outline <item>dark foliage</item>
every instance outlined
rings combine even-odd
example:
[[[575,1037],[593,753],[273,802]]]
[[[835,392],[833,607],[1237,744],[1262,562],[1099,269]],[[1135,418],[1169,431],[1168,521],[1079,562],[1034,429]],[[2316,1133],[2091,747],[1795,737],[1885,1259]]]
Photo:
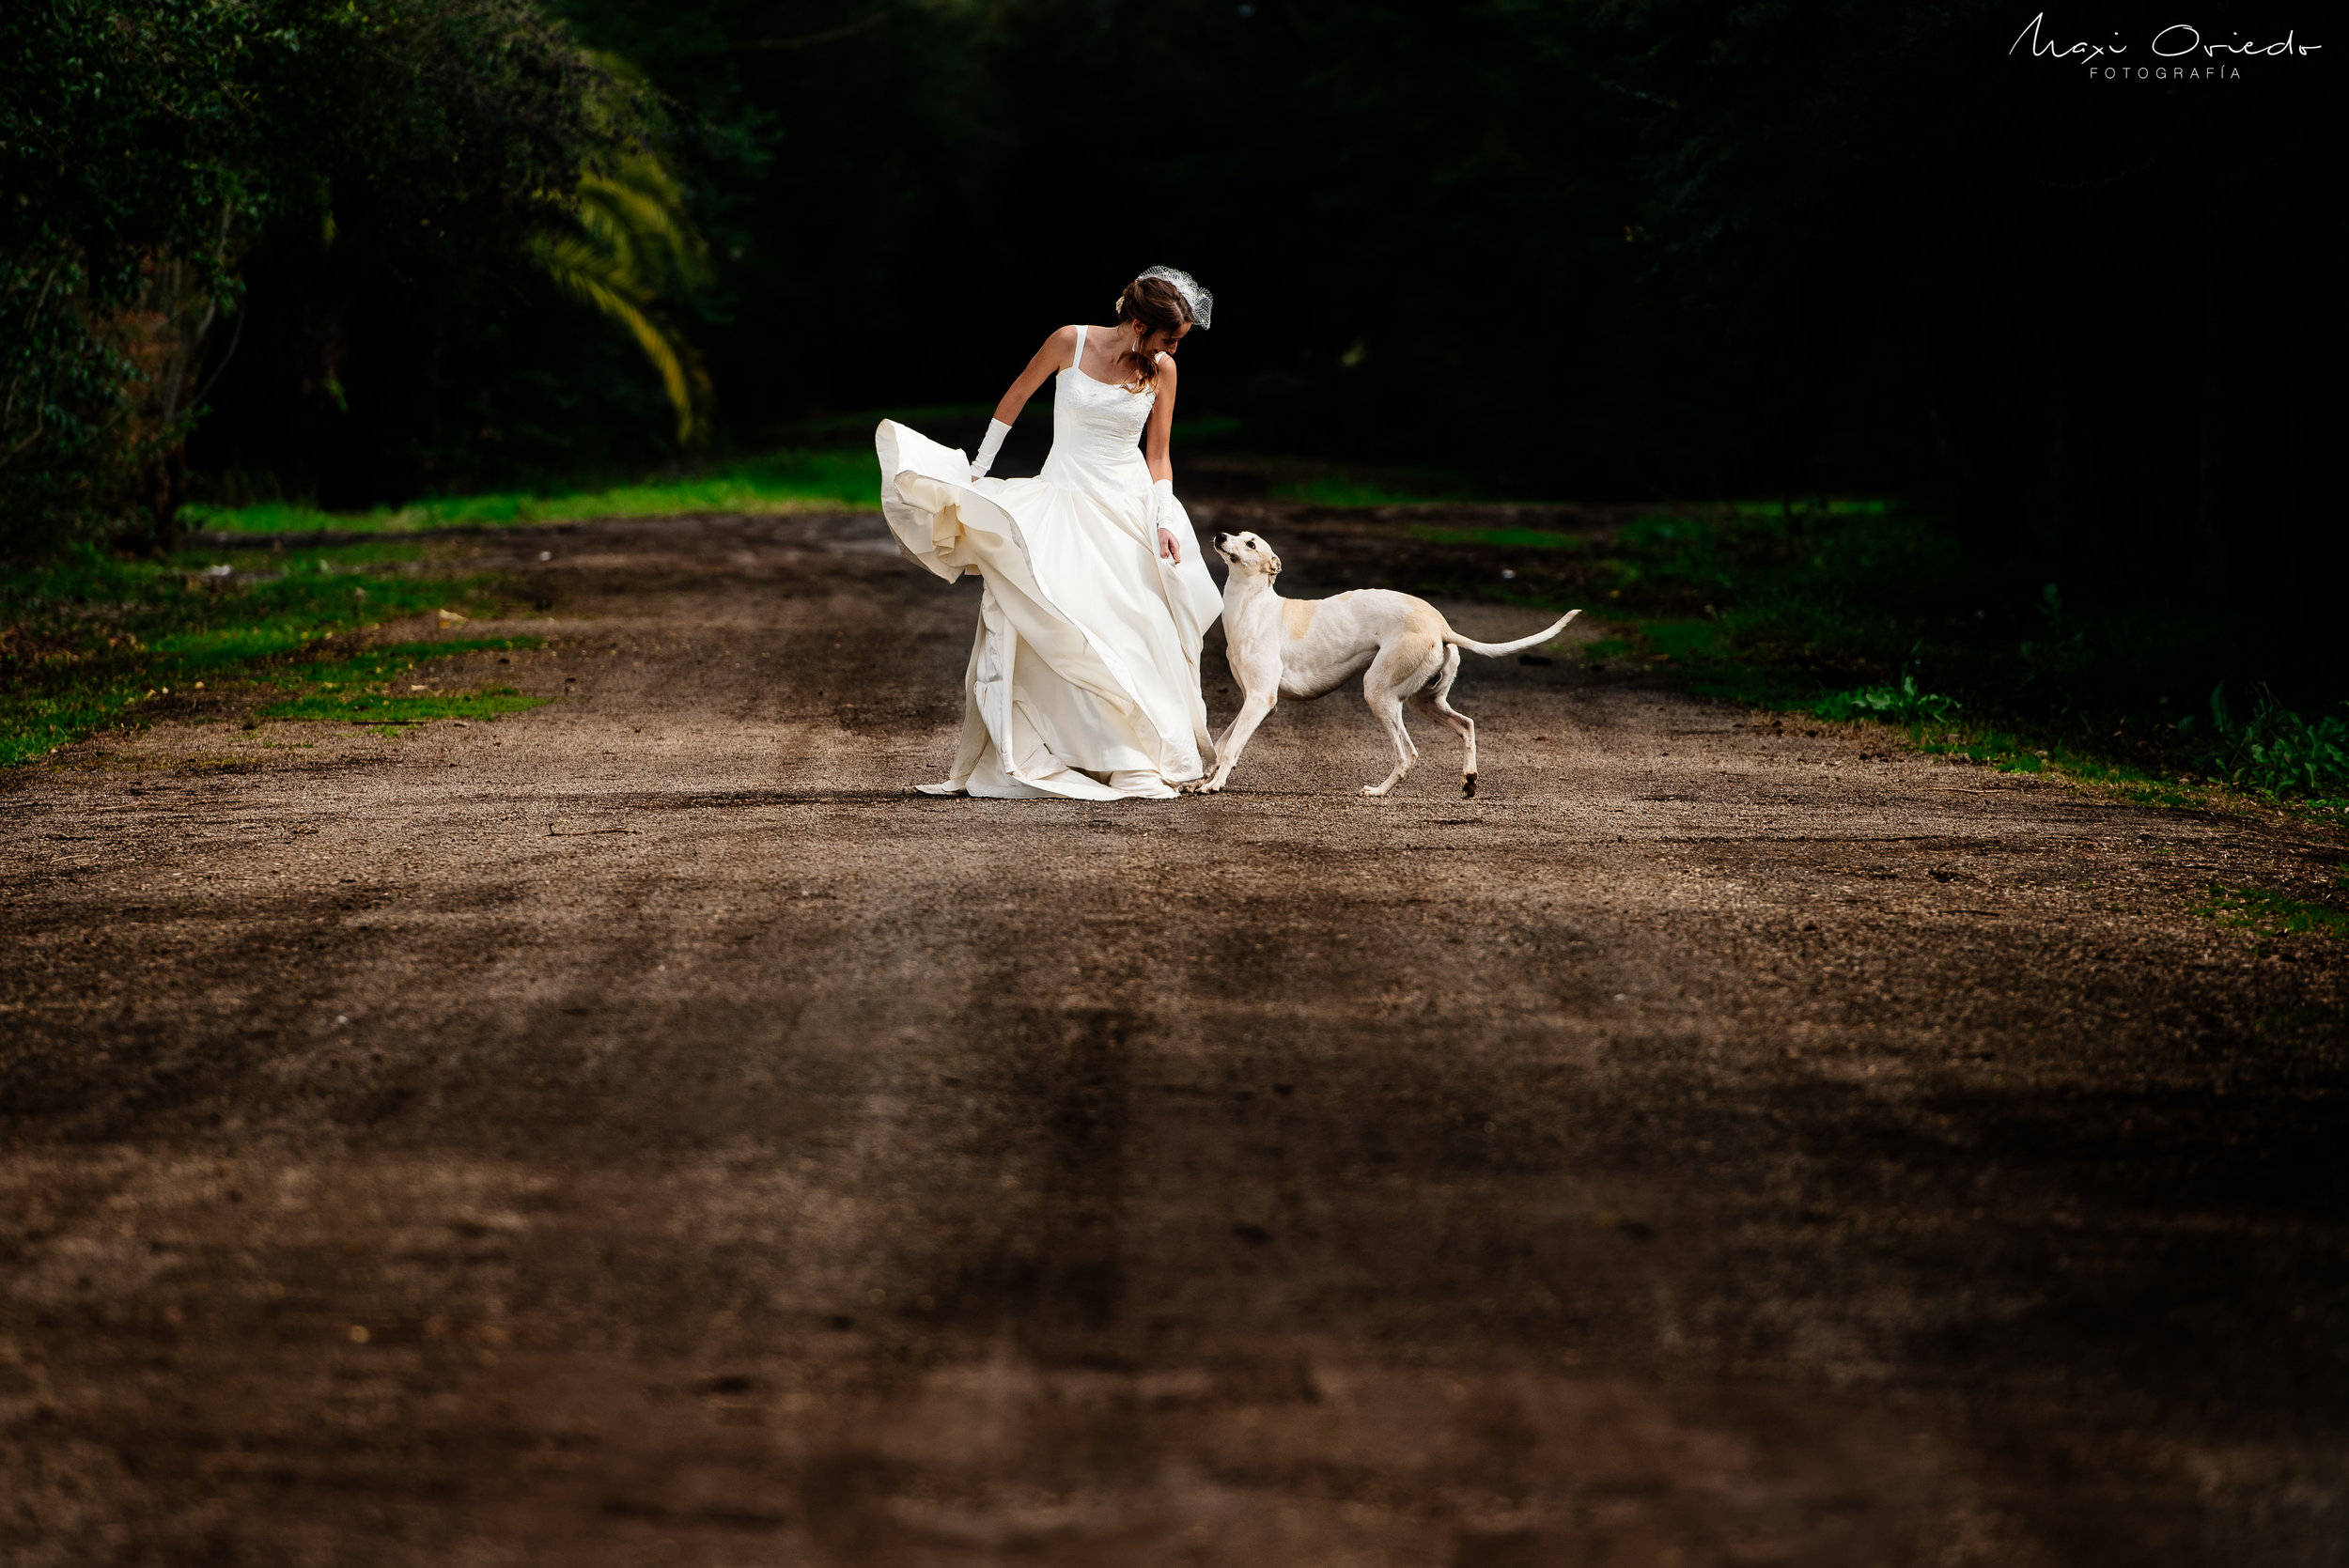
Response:
[[[2096,595],[2276,593],[2302,613],[2343,563],[2327,462],[2340,421],[2340,233],[2319,121],[2336,64],[2327,55],[2192,56],[2215,80],[2106,80],[2016,39],[2026,18],[1985,4],[1763,6],[1717,0],[1270,3],[899,0],[552,0],[583,42],[633,60],[663,96],[718,278],[685,325],[703,351],[738,444],[829,411],[988,399],[1050,327],[1101,314],[1118,285],[1154,260],[1190,268],[1219,291],[1219,325],[1188,348],[1185,413],[1236,415],[1257,448],[1467,472],[1488,491],[1594,497],[1891,490],[1937,505],[1981,554]],[[252,306],[194,453],[224,494],[258,476],[344,504],[661,452],[658,392],[627,349],[529,273],[515,239],[595,144],[604,77],[523,0],[389,0],[365,26],[314,0],[136,0],[155,39],[59,0],[77,38],[161,72],[181,32],[284,12],[318,35],[272,54],[256,21],[168,86],[198,108],[111,119],[86,105],[66,165],[98,167],[127,136],[172,195],[132,182],[6,280],[15,300],[41,280],[36,261],[199,250],[205,215],[264,190],[271,222],[240,258]],[[2170,15],[2122,2],[2046,22],[2043,40],[2126,42],[2133,70]],[[58,428],[102,415],[96,349],[53,358]],[[2287,18],[2232,4],[2197,19],[2205,39],[2280,39]],[[251,171],[211,148],[252,132],[273,132]],[[23,8],[4,24],[31,61],[47,21]]]
[[[77,522],[143,507],[166,536],[179,494],[179,448],[214,376],[224,416],[207,425],[199,462],[262,461],[299,482],[354,492],[415,489],[451,451],[472,453],[528,404],[530,379],[560,365],[577,316],[526,270],[522,236],[559,215],[581,171],[634,135],[643,116],[630,90],[527,0],[386,0],[365,10],[335,0],[59,0],[0,9],[0,304],[10,328],[0,339],[0,544],[35,547]],[[573,457],[579,411],[552,396],[543,423],[565,427],[550,451]],[[572,362],[585,386],[631,383],[592,354]]]
[[[111,328],[148,291],[149,264],[159,254],[188,256],[202,271],[198,287],[225,287],[220,215],[250,198],[251,179],[241,152],[251,140],[249,110],[238,92],[237,68],[251,61],[252,42],[207,0],[158,0],[129,14],[60,0],[0,8],[0,547],[46,543],[99,500],[103,486],[143,457],[120,387],[135,371],[137,343]],[[144,445],[174,432],[144,431]]]
[[[253,474],[331,505],[358,505],[581,460],[588,451],[644,460],[661,452],[659,389],[584,309],[559,299],[529,260],[525,239],[556,219],[582,169],[607,159],[643,119],[633,90],[586,55],[528,0],[408,0],[382,8],[374,23],[313,52],[299,77],[283,83],[287,127],[304,149],[300,179],[279,179],[280,201],[243,263],[252,303],[240,356],[228,365],[194,454],[233,492]]]
[[[1610,78],[1641,102],[1641,182],[1683,299],[1719,323],[1718,351],[1742,409],[1777,411],[1738,423],[1783,454],[1776,483],[1932,485],[1982,543],[2037,557],[2064,581],[2136,590],[2335,555],[2319,461],[2342,406],[2322,366],[2341,346],[2338,205],[2329,201],[2320,116],[2333,85],[2323,57],[2179,56],[2200,79],[2102,80],[2079,65],[2030,54],[2034,42],[2123,41],[2128,69],[2163,67],[2149,46],[2173,13],[2130,3],[2051,13],[2037,33],[2020,37],[2027,15],[1991,5],[1762,7],[1693,0],[1617,12]],[[2205,39],[2280,40],[2290,16],[2231,5],[2196,17]]]
[[[2238,78],[2109,82],[2014,44],[2027,16],[1979,2],[1933,7],[1535,3],[1156,4],[1023,0],[989,7],[563,0],[583,36],[638,60],[687,110],[731,319],[710,356],[739,428],[832,409],[990,397],[1040,336],[1156,260],[1190,268],[1220,292],[1219,326],[1191,347],[1186,409],[1242,414],[1260,446],[1470,469],[1491,489],[1592,497],[1890,488],[1937,498],[1993,554],[2030,554],[2083,592],[2266,574],[2276,562],[2335,560],[2325,456],[2341,409],[2325,366],[2341,347],[2338,216],[2323,194],[2327,56],[2198,59]],[[2170,14],[2109,4],[2072,15],[2050,41],[2126,39],[2134,67]],[[2233,5],[2197,18],[2207,39],[2279,38],[2289,18]]]

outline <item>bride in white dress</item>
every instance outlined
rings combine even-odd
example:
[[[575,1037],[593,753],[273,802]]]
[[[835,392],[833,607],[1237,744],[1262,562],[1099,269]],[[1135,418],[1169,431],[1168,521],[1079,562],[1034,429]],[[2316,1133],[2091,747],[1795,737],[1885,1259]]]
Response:
[[[1174,350],[1191,327],[1206,327],[1213,299],[1185,273],[1153,267],[1120,293],[1113,328],[1065,327],[1053,333],[1003,398],[975,461],[891,420],[877,428],[883,511],[904,554],[949,582],[975,570],[987,583],[965,683],[967,712],[951,777],[924,793],[1102,800],[1171,797],[1213,761],[1199,678],[1201,635],[1221,612],[1221,594],[1206,567],[1189,518],[1174,496],[1169,448],[1176,379]],[[1038,477],[1008,480],[985,476],[1003,437],[1033,393],[1056,377],[1052,448]]]

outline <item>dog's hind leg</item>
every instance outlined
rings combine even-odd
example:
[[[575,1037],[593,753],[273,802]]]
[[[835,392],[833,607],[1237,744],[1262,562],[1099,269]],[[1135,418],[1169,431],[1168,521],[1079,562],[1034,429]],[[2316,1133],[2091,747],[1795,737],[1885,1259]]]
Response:
[[[1464,741],[1463,784],[1465,797],[1475,797],[1478,769],[1474,720],[1450,706],[1447,696],[1460,667],[1458,648],[1447,645],[1442,670],[1433,685],[1413,694],[1408,701],[1425,718],[1443,724],[1459,734]]]
[[[1404,723],[1401,699],[1390,692],[1372,698],[1372,710],[1387,730],[1397,750],[1398,761],[1390,775],[1379,784],[1361,786],[1364,796],[1384,797],[1408,775],[1417,760],[1416,749]]]
[[[1361,794],[1383,798],[1407,776],[1417,761],[1417,751],[1405,724],[1403,710],[1404,695],[1425,686],[1440,671],[1446,650],[1440,644],[1410,648],[1390,645],[1376,657],[1364,677],[1363,691],[1366,702],[1390,735],[1399,757],[1392,772],[1379,784],[1362,786]]]

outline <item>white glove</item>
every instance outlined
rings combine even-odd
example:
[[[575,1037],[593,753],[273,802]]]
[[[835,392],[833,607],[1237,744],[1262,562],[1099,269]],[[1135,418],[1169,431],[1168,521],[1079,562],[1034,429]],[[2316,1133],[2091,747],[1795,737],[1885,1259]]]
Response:
[[[1173,518],[1174,502],[1172,479],[1162,479],[1154,482],[1150,512],[1153,544],[1157,550],[1157,533],[1162,529],[1174,539],[1173,530],[1167,526]],[[1177,539],[1174,544],[1170,558],[1179,565],[1181,545]]]
[[[972,466],[972,477],[974,481],[986,475],[1010,429],[1010,426],[998,419],[990,419],[989,426]]]

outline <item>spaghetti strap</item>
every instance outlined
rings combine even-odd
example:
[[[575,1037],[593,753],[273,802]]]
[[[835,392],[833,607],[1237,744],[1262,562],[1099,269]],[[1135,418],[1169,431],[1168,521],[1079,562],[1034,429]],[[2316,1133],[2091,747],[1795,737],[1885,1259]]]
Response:
[[[1075,354],[1070,368],[1078,370],[1081,374],[1081,363],[1085,338],[1086,327],[1081,324],[1076,327],[1076,344]]]

